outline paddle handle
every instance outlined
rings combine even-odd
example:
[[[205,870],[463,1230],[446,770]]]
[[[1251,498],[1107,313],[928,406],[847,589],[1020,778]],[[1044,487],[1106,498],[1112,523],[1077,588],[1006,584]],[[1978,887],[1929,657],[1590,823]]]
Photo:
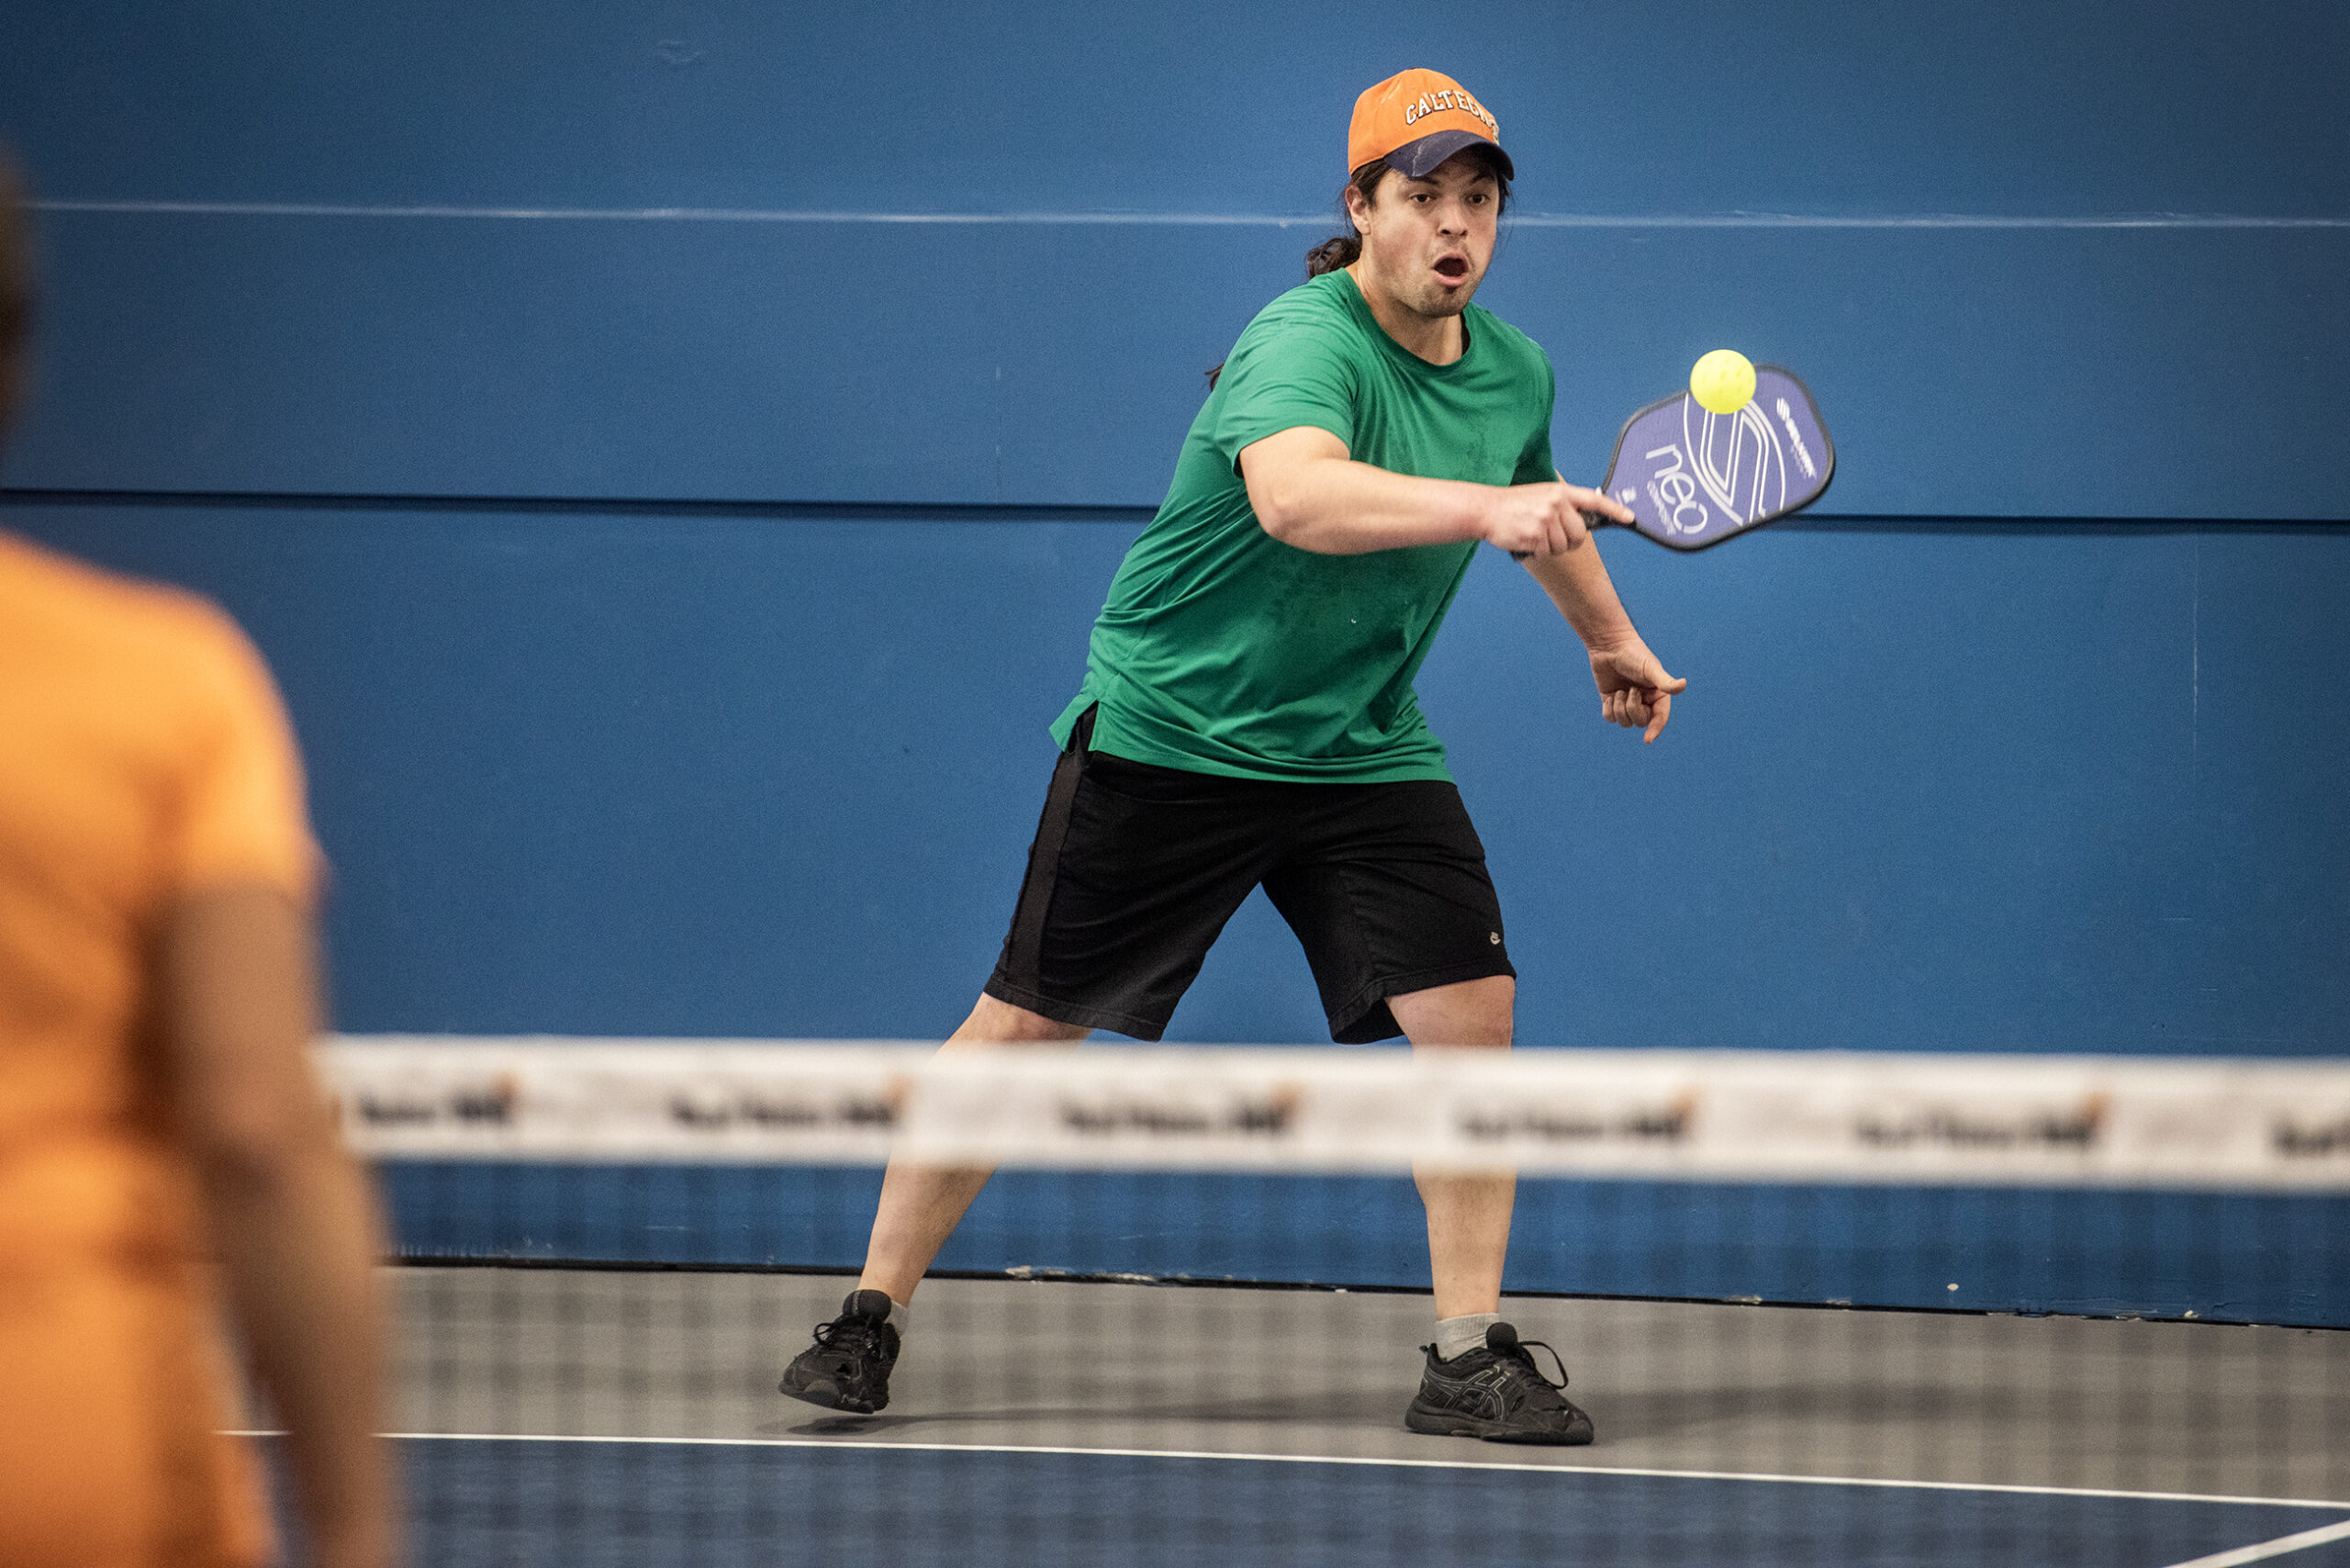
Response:
[[[1628,526],[1606,515],[1584,509],[1578,509],[1588,527],[1595,528],[1602,526]],[[1521,562],[1530,558],[1531,552],[1510,551],[1511,557]]]

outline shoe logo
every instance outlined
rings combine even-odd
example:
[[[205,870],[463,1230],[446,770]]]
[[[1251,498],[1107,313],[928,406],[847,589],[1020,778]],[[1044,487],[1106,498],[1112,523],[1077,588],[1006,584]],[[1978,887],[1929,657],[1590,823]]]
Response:
[[[1465,1378],[1444,1377],[1432,1373],[1428,1381],[1438,1385],[1436,1390],[1449,1407],[1489,1419],[1503,1419],[1510,1406],[1511,1374],[1507,1366],[1490,1365]]]

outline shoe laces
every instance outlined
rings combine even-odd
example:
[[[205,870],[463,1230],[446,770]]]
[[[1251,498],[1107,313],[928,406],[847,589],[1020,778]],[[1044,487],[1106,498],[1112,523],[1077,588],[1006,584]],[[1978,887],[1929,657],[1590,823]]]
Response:
[[[1545,1341],[1518,1339],[1512,1328],[1505,1338],[1495,1331],[1509,1327],[1505,1325],[1496,1325],[1488,1334],[1488,1348],[1503,1359],[1520,1364],[1540,1383],[1554,1391],[1562,1391],[1568,1386],[1569,1379],[1561,1354]],[[1530,1352],[1537,1348],[1550,1352],[1559,1374],[1555,1383],[1540,1371],[1539,1364]]]
[[[881,1335],[887,1324],[859,1316],[845,1315],[829,1322],[817,1325],[813,1330],[816,1345],[826,1350],[838,1349],[853,1354],[864,1354],[887,1346]]]

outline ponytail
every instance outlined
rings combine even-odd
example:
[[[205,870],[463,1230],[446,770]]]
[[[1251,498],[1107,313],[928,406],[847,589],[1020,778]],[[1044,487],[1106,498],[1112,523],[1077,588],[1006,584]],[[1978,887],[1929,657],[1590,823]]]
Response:
[[[6,437],[22,391],[23,349],[30,330],[34,298],[31,236],[18,175],[10,159],[0,153],[0,437]]]
[[[1307,280],[1352,265],[1361,255],[1361,239],[1353,225],[1345,192],[1342,188],[1337,204],[1339,215],[1348,222],[1348,231],[1315,246],[1306,254],[1305,264]],[[1367,203],[1376,203],[1376,188],[1392,165],[1382,158],[1371,160],[1352,173],[1348,186],[1360,192]]]
[[[1349,234],[1332,238],[1315,247],[1307,252],[1305,264],[1308,280],[1348,267],[1360,257],[1361,244],[1359,235]]]
[[[1337,205],[1340,218],[1348,223],[1348,231],[1316,244],[1305,256],[1305,274],[1308,281],[1351,265],[1361,256],[1360,235],[1355,231],[1342,188]],[[1391,166],[1382,159],[1376,159],[1355,170],[1348,185],[1362,191],[1367,200],[1372,199],[1375,187]],[[1214,390],[1224,365],[1220,364],[1206,373],[1210,392]]]

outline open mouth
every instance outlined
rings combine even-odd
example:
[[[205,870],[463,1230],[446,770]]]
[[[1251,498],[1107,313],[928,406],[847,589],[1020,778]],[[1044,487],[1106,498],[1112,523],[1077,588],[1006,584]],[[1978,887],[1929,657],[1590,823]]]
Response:
[[[1439,275],[1451,282],[1458,282],[1465,280],[1471,269],[1465,258],[1455,256],[1447,256],[1437,263],[1434,267]]]

